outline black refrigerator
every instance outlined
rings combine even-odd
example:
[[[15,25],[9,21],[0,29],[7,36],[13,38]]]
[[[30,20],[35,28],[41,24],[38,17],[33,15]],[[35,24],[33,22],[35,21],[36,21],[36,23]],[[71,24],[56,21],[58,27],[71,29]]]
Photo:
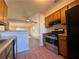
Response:
[[[79,5],[76,6],[66,11],[66,18],[67,32],[67,59],[79,59]]]

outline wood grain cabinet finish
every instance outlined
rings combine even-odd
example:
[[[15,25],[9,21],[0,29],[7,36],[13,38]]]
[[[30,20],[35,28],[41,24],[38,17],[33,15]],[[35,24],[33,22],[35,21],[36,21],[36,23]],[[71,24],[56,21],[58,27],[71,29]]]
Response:
[[[5,2],[4,3],[4,21],[7,22],[7,20],[8,8]]]
[[[9,53],[6,58],[7,59],[13,59],[13,49],[10,49]]]
[[[50,15],[45,18],[45,26],[48,27],[49,25],[48,24],[53,21],[59,19],[60,19],[60,10],[59,10],[54,13]]]
[[[52,22],[54,19],[54,14],[52,14],[48,16],[45,18],[45,26],[48,27],[50,22]]]
[[[76,1],[71,3],[66,6],[65,6],[59,10],[53,13],[45,18],[45,26],[48,27],[48,24],[52,21],[56,20],[57,19],[61,19],[61,24],[64,24],[65,26],[66,22],[66,17],[65,12],[66,10],[71,8],[77,5],[79,5],[79,1],[77,0]]]
[[[79,1],[77,0],[76,1],[71,3],[68,5],[68,9],[69,9],[77,5],[79,5]]]
[[[66,36],[59,36],[59,54],[65,57],[67,57],[67,41]]]
[[[51,14],[49,17],[49,23],[53,21],[54,19],[54,14]]]
[[[0,59],[13,59],[13,44],[11,43],[0,55]]]
[[[56,11],[53,15],[54,18],[52,19],[55,20],[60,19],[60,10]]]
[[[48,27],[49,21],[49,17],[46,17],[45,20],[45,27]]]
[[[3,0],[0,0],[0,21],[2,21],[4,17],[3,18],[4,14],[4,12],[3,3],[4,5]]]
[[[66,17],[65,13],[67,9],[67,6],[66,6],[62,8],[61,11],[61,24],[66,24]]]
[[[0,59],[5,59],[6,57],[5,52],[4,52],[0,54]]]
[[[5,2],[5,0],[0,0],[0,22],[5,22],[6,19],[5,19],[7,16],[7,10],[8,8]]]

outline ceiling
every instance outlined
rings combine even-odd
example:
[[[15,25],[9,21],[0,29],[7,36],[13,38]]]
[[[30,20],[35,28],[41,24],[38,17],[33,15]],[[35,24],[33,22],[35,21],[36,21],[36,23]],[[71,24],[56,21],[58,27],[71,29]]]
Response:
[[[8,7],[8,18],[20,18],[24,16],[26,16],[27,17],[40,12],[40,13],[44,13],[48,11],[54,7],[58,4],[64,1],[65,0],[6,0]]]

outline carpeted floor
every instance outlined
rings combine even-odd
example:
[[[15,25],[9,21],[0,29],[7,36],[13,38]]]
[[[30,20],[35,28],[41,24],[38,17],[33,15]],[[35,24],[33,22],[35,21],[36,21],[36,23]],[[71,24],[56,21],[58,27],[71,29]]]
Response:
[[[26,52],[27,51],[20,53],[17,54],[17,59],[65,59],[63,57],[59,56],[52,52],[47,49],[48,48],[42,47],[36,47],[38,48],[33,48],[33,49]]]

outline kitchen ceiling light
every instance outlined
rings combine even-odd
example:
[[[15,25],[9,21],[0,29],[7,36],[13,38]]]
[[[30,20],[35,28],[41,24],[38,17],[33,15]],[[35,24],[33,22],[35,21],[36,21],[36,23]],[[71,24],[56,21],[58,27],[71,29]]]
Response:
[[[26,20],[28,22],[31,20]]]
[[[48,2],[50,0],[35,0],[36,3],[40,4],[44,4]]]

